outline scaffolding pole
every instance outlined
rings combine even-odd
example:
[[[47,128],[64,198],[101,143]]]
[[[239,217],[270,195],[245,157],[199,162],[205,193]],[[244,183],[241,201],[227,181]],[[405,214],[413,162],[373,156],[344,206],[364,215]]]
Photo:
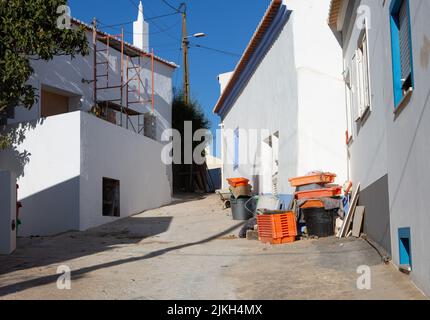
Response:
[[[155,57],[153,48],[150,53],[146,53],[132,47],[132,54],[127,46],[128,51],[126,52],[126,44],[124,38],[124,29],[121,30],[121,34],[117,35],[108,35],[97,30],[97,20],[95,17],[92,24],[93,38],[93,49],[94,53],[93,62],[93,71],[94,75],[93,79],[93,98],[94,108],[101,111],[100,118],[103,114],[106,120],[109,120],[109,108],[111,108],[111,102],[119,102],[117,108],[120,113],[120,127],[124,126],[123,117],[125,113],[126,119],[126,128],[129,129],[129,121],[136,132],[134,125],[130,120],[130,110],[132,116],[137,116],[130,106],[136,104],[148,105],[151,102],[151,110],[153,115],[155,112]],[[110,74],[110,48],[120,51],[120,84],[113,84]],[[145,85],[141,77],[142,65],[141,58],[149,58],[151,65],[151,93]],[[103,100],[105,109],[104,115],[100,105],[99,96],[101,90],[119,90],[120,99]],[[136,112],[138,117],[138,134],[142,131],[139,127],[141,123],[140,116],[144,113]],[[130,83],[137,80],[137,90],[130,90]],[[151,99],[142,99],[142,89],[146,92],[147,96],[151,95]],[[137,101],[130,101],[130,93],[137,94]],[[102,42],[106,47],[98,51],[98,42]],[[99,70],[98,66],[104,66],[104,74],[98,74]],[[138,59],[138,67],[133,63],[133,57]],[[101,79],[105,79],[104,84],[99,87]],[[102,52],[105,54],[105,59],[99,57]],[[134,75],[130,77],[130,70],[134,70]]]

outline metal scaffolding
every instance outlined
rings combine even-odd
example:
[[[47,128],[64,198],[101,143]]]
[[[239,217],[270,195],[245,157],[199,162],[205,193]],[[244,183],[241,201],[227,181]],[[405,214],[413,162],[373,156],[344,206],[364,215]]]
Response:
[[[93,61],[94,67],[93,88],[94,94],[93,99],[95,108],[99,110],[99,116],[108,121],[123,127],[123,115],[126,119],[125,126],[128,130],[130,126],[137,133],[144,134],[145,113],[137,111],[131,107],[137,104],[145,105],[150,103],[152,114],[154,116],[155,110],[154,51],[149,54],[142,51],[127,44],[124,39],[124,29],[119,35],[111,35],[103,33],[97,30],[97,24],[94,18],[93,25],[93,50],[94,54]],[[147,99],[142,99],[142,91],[149,91],[141,77],[142,69],[142,58],[149,58],[151,63],[151,91]],[[110,69],[110,49],[120,52],[120,83],[113,83]],[[118,98],[99,100],[99,91],[109,91],[118,92]],[[130,117],[137,117],[138,122],[138,126],[136,129]],[[116,112],[120,112],[120,120],[118,124],[116,118]],[[99,50],[99,43],[105,44],[103,48]],[[133,98],[133,94],[137,95],[138,99]],[[111,116],[113,111],[115,115],[115,119]],[[101,86],[101,80],[104,80]]]

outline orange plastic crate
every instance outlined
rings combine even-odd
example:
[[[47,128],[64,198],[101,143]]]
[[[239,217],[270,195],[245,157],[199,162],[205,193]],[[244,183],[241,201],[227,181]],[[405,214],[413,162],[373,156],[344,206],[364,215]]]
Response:
[[[295,195],[296,199],[300,200],[305,199],[316,199],[328,197],[332,197],[341,196],[342,192],[342,187],[338,186],[338,187],[327,188],[323,189],[304,191],[296,192]]]
[[[279,238],[275,239],[271,238],[260,238],[260,241],[264,243],[277,244],[282,244],[295,242],[296,238],[297,237],[282,237],[284,238]]]
[[[249,179],[243,178],[228,178],[227,180],[230,186],[234,187],[247,186],[249,183]]]
[[[290,182],[292,187],[298,187],[311,184],[324,184],[331,183],[335,182],[336,174],[330,173],[321,173],[323,174],[318,174],[307,176],[291,178],[289,181]]]
[[[300,207],[301,209],[316,208],[324,208],[325,206],[323,202],[323,201],[315,199],[312,199],[308,200]]]
[[[262,242],[268,242],[267,239],[271,239],[274,240],[278,239],[296,237],[298,233],[297,230],[297,226],[295,214],[294,212],[287,212],[283,214],[265,215],[261,215],[257,216],[259,238],[267,240]]]

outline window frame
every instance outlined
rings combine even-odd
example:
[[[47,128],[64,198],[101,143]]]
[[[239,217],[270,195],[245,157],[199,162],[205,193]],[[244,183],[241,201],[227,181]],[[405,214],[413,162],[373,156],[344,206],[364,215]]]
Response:
[[[412,36],[412,28],[411,19],[410,0],[392,0],[390,7],[390,23],[391,45],[392,70],[393,82],[394,111],[398,111],[407,97],[415,89],[414,68]],[[409,33],[408,31],[409,39],[410,61],[411,72],[410,77],[410,86],[405,89],[405,82],[402,76],[402,63],[400,43],[400,22],[399,18],[400,10],[405,1],[407,6]]]
[[[357,51],[361,53],[359,57],[361,56],[361,60],[362,61],[358,60],[359,64],[359,68],[361,73],[359,73],[360,78],[361,92],[359,92],[362,103],[359,104],[359,117],[361,121],[368,111],[371,110],[372,104],[372,92],[371,88],[370,65],[370,61],[369,42],[367,29],[367,25],[365,23],[365,30],[361,34],[359,40]]]

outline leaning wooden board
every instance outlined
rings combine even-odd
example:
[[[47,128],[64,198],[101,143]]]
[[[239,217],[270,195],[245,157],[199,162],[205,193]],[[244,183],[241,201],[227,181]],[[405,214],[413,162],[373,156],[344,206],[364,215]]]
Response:
[[[354,215],[354,214],[358,201],[360,189],[360,184],[358,184],[353,196],[352,201],[350,205],[349,210],[346,216],[345,217],[344,222],[341,229],[337,235],[338,239],[346,236],[350,228]]]
[[[358,238],[360,237],[362,228],[365,211],[365,207],[363,206],[357,206],[355,211],[353,223],[352,236],[356,238]]]

